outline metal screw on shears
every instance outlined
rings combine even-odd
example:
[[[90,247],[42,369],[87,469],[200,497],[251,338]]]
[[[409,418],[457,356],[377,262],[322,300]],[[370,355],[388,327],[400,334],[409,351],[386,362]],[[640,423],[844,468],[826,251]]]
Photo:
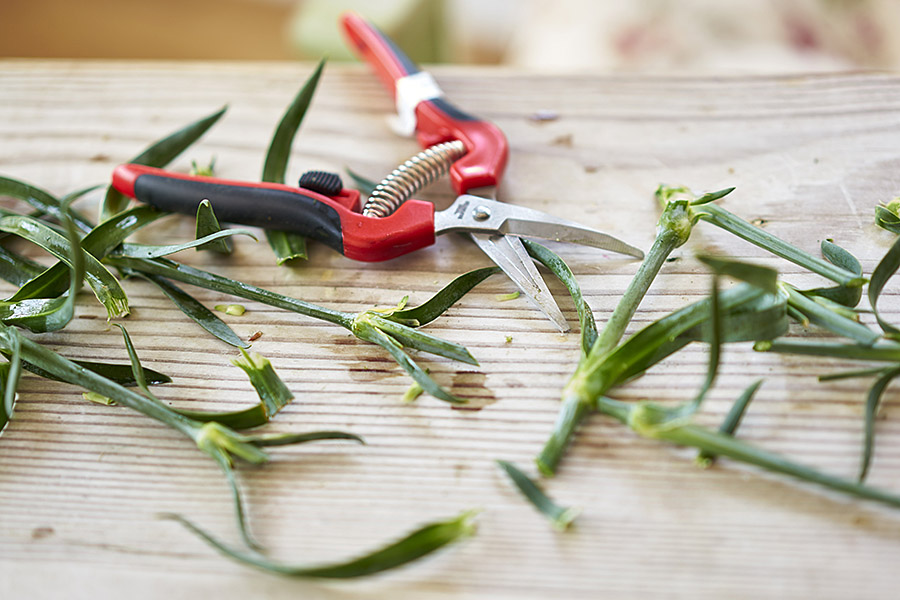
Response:
[[[367,201],[362,212],[364,216],[382,218],[390,215],[414,194],[447,173],[452,163],[467,153],[464,145],[459,139],[431,146],[407,160],[377,185]]]
[[[489,208],[485,206],[476,206],[473,210],[473,218],[477,221],[485,221],[491,217],[491,212]]]

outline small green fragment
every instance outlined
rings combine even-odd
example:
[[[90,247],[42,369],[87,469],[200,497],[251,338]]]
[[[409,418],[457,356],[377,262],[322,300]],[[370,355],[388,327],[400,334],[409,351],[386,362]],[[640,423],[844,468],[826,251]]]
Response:
[[[212,157],[208,165],[204,166],[199,165],[194,159],[191,162],[190,176],[212,177],[214,174],[214,170],[216,158]]]
[[[242,316],[246,312],[246,308],[242,305],[238,304],[220,304],[213,306],[215,310],[229,315],[236,316]]]
[[[402,397],[402,402],[407,403],[411,403],[417,399],[423,392],[424,390],[419,383],[414,381],[409,387],[406,391]]]
[[[508,301],[517,299],[520,295],[519,290],[514,292],[505,294],[499,294],[495,295],[495,299],[500,302]]]
[[[513,339],[513,337],[511,336],[505,336],[505,343],[509,344],[512,343]]]
[[[82,395],[85,400],[99,404],[110,406],[117,404],[113,399],[98,393],[94,392],[84,392]]]

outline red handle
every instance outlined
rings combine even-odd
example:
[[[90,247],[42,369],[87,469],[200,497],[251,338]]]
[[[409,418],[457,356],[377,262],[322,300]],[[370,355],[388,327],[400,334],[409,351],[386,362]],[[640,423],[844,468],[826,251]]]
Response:
[[[475,188],[498,185],[508,159],[508,143],[502,131],[494,125],[465,113],[440,97],[419,102],[415,109],[417,140],[424,147],[452,140],[461,140],[466,148],[466,154],[450,167],[451,184],[459,195]],[[373,25],[355,13],[347,12],[341,18],[342,28],[353,50],[372,67],[392,96],[396,100],[396,84],[400,79],[420,72],[419,68],[384,34]]]
[[[324,243],[351,259],[370,262],[387,260],[435,243],[434,204],[411,199],[388,217],[379,219],[364,216],[348,207],[358,207],[359,191],[343,189],[332,198],[310,190],[281,184],[237,181],[175,173],[141,165],[125,164],[114,169],[112,185],[121,193],[164,210],[194,215],[202,199],[208,199],[218,218],[225,222],[241,223],[270,229],[293,231]]]

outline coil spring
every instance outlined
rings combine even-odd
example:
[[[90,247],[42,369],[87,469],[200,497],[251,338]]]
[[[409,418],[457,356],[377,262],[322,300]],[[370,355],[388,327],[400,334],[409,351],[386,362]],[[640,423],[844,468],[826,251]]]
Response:
[[[380,183],[376,187],[369,197],[363,209],[363,216],[382,218],[390,215],[414,194],[446,173],[452,163],[465,154],[465,146],[460,140],[454,140],[431,146],[411,158],[398,167]]]

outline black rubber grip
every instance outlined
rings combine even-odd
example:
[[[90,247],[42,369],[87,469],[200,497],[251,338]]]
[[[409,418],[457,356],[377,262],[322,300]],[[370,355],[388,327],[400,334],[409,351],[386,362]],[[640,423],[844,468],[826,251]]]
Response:
[[[335,209],[298,189],[296,192],[262,187],[227,185],[198,180],[173,178],[143,173],[135,180],[134,191],[136,199],[166,211],[195,215],[201,200],[208,199],[219,221],[255,226],[271,230],[290,231],[321,242],[343,254],[343,240],[340,217]]]

